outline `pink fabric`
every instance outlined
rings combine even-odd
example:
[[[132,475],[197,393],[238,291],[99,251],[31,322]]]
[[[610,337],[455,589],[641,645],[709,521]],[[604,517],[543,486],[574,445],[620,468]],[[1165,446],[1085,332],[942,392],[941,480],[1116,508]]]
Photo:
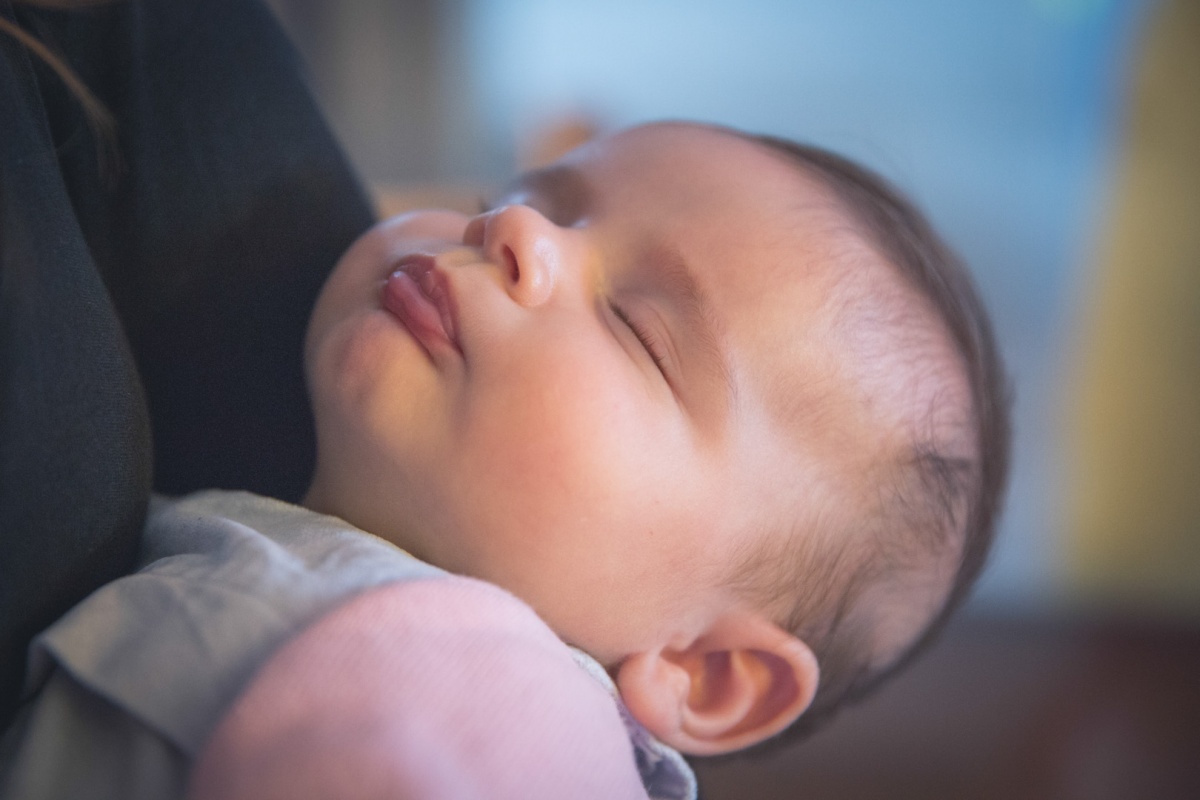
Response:
[[[264,667],[218,727],[195,766],[190,791],[192,800],[252,798],[423,798],[525,800],[540,798],[647,799],[634,763],[631,747],[614,703],[603,688],[575,664],[568,649],[526,605],[494,586],[463,577],[395,584],[360,595],[324,617],[281,649]]]

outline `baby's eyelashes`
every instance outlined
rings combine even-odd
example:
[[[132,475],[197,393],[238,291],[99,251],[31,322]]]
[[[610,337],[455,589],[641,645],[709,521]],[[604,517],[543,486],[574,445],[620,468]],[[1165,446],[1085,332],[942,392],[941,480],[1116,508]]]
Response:
[[[629,315],[623,307],[614,302],[610,302],[609,306],[613,313],[633,334],[640,344],[642,348],[654,363],[662,377],[669,382],[666,364],[667,358],[665,351],[654,331]]]

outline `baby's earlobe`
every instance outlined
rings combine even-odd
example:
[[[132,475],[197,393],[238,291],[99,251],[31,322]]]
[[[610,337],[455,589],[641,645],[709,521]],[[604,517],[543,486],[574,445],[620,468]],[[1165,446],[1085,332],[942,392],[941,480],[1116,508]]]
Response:
[[[623,701],[633,716],[658,739],[667,743],[678,735],[681,729],[685,710],[692,687],[689,674],[672,660],[663,657],[662,650],[635,654],[626,658],[616,670],[615,680]]]

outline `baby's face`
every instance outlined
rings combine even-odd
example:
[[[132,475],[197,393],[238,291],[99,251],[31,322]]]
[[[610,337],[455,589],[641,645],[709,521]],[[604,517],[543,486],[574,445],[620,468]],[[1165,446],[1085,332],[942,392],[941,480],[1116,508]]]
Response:
[[[491,580],[529,602],[560,635],[608,661],[699,629],[716,609],[740,602],[725,585],[734,561],[768,529],[795,527],[812,497],[800,490],[838,458],[836,442],[816,431],[804,445],[777,424],[785,405],[806,401],[793,376],[822,385],[825,423],[839,419],[836,359],[826,339],[831,254],[844,245],[845,228],[819,188],[759,146],[719,131],[685,125],[655,125],[628,131],[583,147],[548,169],[524,176],[476,218],[443,211],[418,212],[384,222],[363,236],[340,261],[320,297],[310,325],[306,359],[318,430],[319,456],[310,502],[451,571]]]

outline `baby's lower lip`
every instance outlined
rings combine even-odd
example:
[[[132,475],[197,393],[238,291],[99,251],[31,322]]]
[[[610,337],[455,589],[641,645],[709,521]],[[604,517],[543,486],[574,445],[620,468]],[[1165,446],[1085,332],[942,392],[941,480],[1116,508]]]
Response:
[[[389,275],[382,289],[382,306],[390,313],[397,317],[431,355],[437,349],[449,346],[458,349],[452,331],[447,328],[448,323],[442,310],[426,292],[413,276],[401,269]]]

